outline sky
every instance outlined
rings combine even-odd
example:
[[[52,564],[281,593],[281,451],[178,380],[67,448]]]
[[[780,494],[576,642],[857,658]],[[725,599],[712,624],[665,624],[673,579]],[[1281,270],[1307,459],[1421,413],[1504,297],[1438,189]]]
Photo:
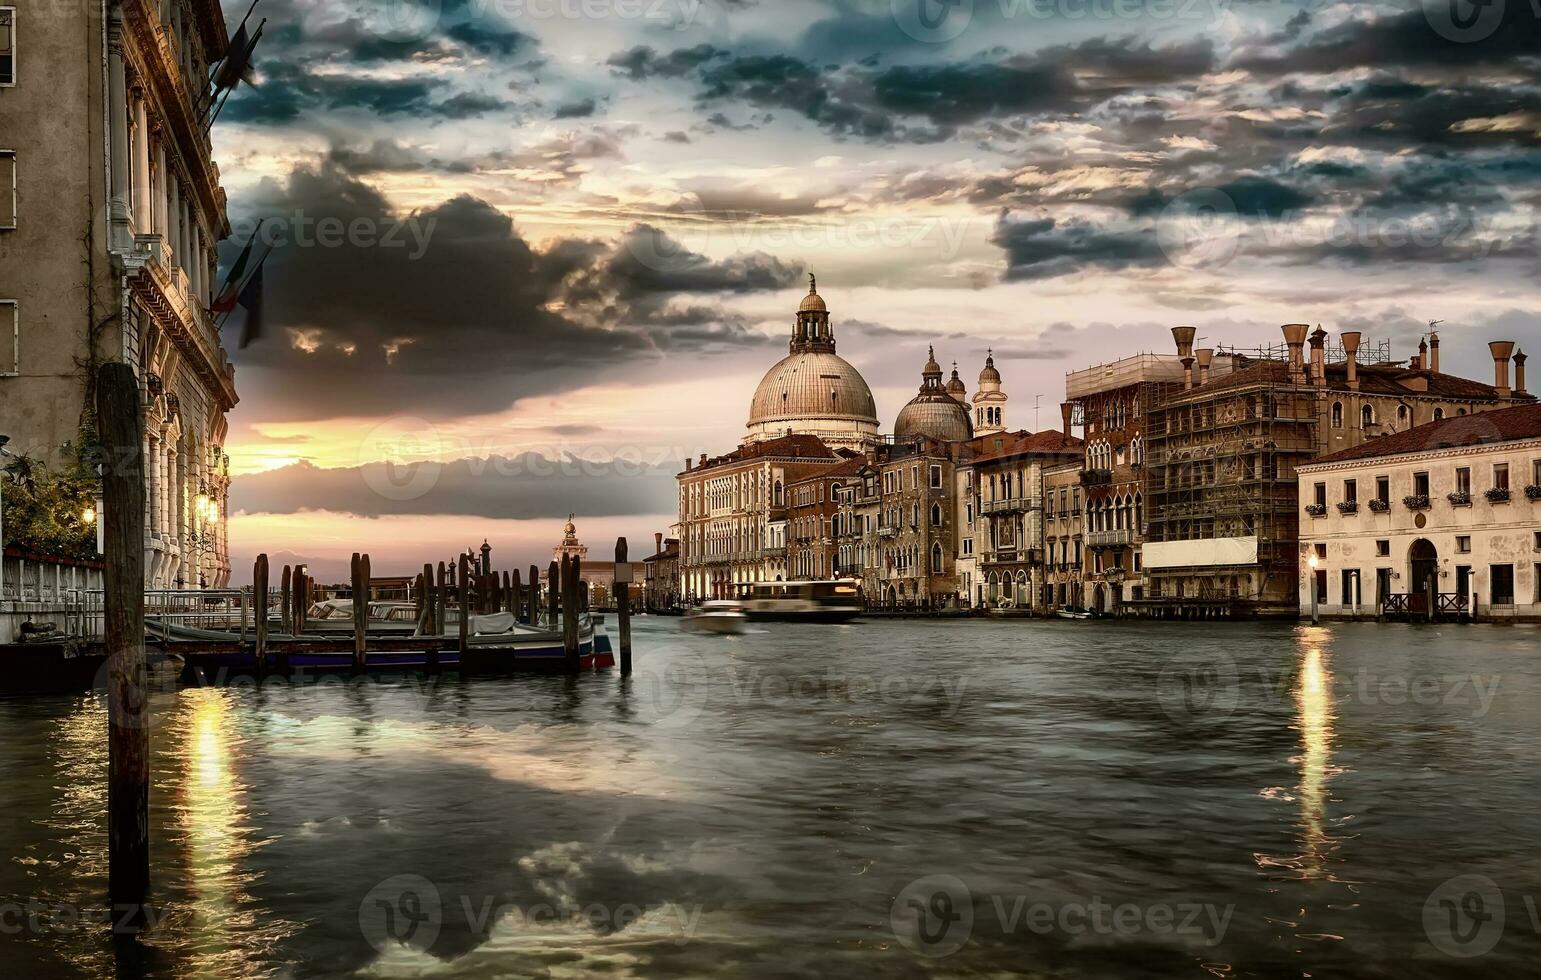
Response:
[[[756,383],[784,351],[809,272],[817,274],[842,355],[866,376],[886,427],[918,386],[928,346],[972,388],[991,348],[1004,379],[1011,428],[1054,428],[1067,372],[1143,351],[1172,352],[1171,326],[1198,326],[1201,346],[1278,344],[1284,322],[1359,331],[1403,360],[1438,320],[1445,371],[1490,378],[1489,339],[1541,343],[1541,0],[1349,2],[1294,0],[260,0],[254,20],[267,19],[254,82],[231,97],[214,133],[234,234],[221,248],[227,265],[255,232],[267,248],[264,334],[234,358],[241,403],[231,414],[231,547],[239,581],[259,550],[344,578],[351,551],[370,550],[376,570],[408,570],[488,539],[497,565],[545,563],[569,512],[598,559],[624,534],[636,559],[671,522],[681,460],[738,445]],[[232,32],[249,0],[224,4]]]

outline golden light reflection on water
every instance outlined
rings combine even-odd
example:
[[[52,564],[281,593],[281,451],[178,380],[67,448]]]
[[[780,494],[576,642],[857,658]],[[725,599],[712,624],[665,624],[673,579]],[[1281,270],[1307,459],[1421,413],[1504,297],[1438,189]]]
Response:
[[[1304,654],[1296,691],[1301,748],[1298,764],[1300,774],[1299,791],[1303,848],[1301,869],[1304,876],[1313,878],[1327,875],[1328,853],[1333,843],[1326,831],[1327,784],[1331,775],[1331,751],[1333,734],[1332,679],[1321,647],[1312,642]]]

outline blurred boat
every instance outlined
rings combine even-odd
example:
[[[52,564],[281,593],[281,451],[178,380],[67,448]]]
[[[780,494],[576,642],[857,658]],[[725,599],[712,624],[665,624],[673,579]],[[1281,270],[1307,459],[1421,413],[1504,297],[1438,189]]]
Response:
[[[733,601],[719,600],[712,600],[686,611],[680,623],[680,628],[688,632],[741,635],[746,629],[747,617],[741,604]]]

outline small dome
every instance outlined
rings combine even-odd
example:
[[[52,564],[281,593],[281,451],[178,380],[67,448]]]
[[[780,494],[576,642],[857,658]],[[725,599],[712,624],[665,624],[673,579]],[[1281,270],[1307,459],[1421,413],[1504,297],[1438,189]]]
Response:
[[[993,362],[993,349],[987,353],[987,358],[985,366],[980,375],[979,380],[981,384],[995,384],[997,385],[1001,383],[1001,377]]]
[[[959,375],[956,362],[954,362],[951,376],[946,385],[946,390],[948,394],[961,401],[966,397],[966,388]]]
[[[923,375],[928,376],[934,375],[939,378],[942,370],[935,360],[934,355],[934,345],[928,348],[928,360],[923,369]]]

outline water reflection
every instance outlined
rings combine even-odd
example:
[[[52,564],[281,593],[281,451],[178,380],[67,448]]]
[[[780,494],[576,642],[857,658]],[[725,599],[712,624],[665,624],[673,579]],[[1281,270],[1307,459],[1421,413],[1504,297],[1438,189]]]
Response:
[[[1296,690],[1301,752],[1297,760],[1300,774],[1299,791],[1303,850],[1300,867],[1303,875],[1309,879],[1327,875],[1328,853],[1334,843],[1326,831],[1327,784],[1331,774],[1331,752],[1333,732],[1332,679],[1322,648],[1311,640],[1303,657]]]

